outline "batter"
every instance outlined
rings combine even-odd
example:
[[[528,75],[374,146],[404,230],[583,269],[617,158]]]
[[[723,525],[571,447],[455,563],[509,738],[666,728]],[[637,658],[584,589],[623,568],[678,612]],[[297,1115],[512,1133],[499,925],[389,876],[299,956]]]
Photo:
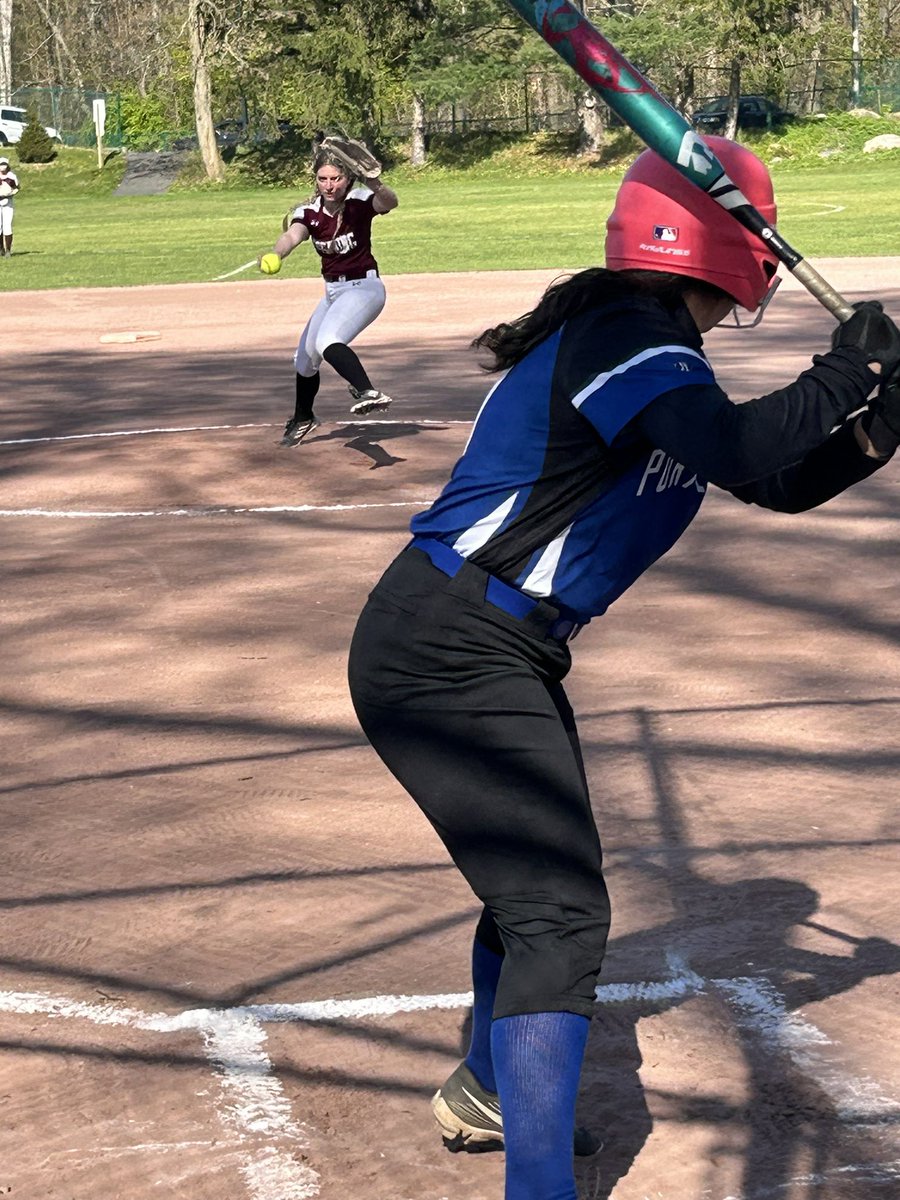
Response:
[[[746,503],[788,513],[814,508],[881,468],[900,443],[900,332],[873,301],[835,331],[833,347],[784,389],[737,406],[719,389],[702,338],[736,305],[757,312],[771,295],[778,263],[768,249],[656,154],[645,150],[625,176],[607,229],[606,264],[552,284],[531,313],[485,332],[477,341],[501,374],[479,412],[468,444],[438,500],[412,520],[412,540],[381,578],[359,618],[350,653],[349,685],[361,726],[380,757],[421,808],[483,906],[471,953],[474,996],[471,1044],[465,1060],[435,1094],[432,1110],[452,1149],[503,1139],[506,1151],[506,1200],[576,1200],[573,1161],[575,1104],[582,1059],[611,917],[574,715],[561,684],[570,667],[570,640],[681,538],[712,483]],[[776,217],[771,181],[763,163],[739,144],[710,136],[710,145],[735,183],[772,224]]]

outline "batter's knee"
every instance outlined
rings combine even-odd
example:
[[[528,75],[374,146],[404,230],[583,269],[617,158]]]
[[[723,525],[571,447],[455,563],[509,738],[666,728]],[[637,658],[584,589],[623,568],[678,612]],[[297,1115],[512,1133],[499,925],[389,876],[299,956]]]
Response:
[[[562,900],[546,895],[530,895],[491,900],[489,905],[505,949],[505,957],[493,1015],[499,1017],[549,1011],[567,1011],[590,1017],[594,1008],[596,984],[605,952],[610,922],[609,895],[601,880],[589,896],[574,900]]]

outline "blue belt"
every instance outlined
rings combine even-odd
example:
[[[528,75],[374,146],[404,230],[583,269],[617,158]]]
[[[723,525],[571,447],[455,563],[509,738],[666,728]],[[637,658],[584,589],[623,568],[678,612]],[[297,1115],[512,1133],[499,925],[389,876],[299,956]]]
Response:
[[[525,618],[537,608],[542,601],[529,596],[485,571],[486,580],[485,600],[510,615],[519,619]],[[435,567],[452,579],[468,561],[450,546],[438,540],[419,537],[414,537],[410,545],[424,552]],[[548,624],[547,633],[557,640],[565,642],[574,637],[583,625],[572,617],[561,615]]]

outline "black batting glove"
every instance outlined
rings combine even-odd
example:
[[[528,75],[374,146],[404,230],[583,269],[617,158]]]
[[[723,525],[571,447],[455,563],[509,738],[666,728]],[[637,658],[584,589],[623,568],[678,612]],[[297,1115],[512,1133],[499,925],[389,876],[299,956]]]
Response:
[[[854,304],[855,311],[851,317],[836,328],[832,337],[832,348],[853,347],[862,351],[869,362],[876,361],[881,364],[883,378],[888,379],[900,366],[900,331],[890,317],[885,314],[879,301],[865,301]]]
[[[890,375],[882,383],[876,396],[870,401],[869,408],[900,442],[900,367]]]

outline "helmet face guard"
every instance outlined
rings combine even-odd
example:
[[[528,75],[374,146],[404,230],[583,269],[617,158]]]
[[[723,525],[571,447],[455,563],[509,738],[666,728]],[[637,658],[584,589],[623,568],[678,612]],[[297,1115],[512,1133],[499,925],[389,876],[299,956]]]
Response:
[[[730,314],[731,320],[719,321],[719,326],[743,329],[752,329],[760,324],[766,311],[782,281],[779,276],[775,276],[772,280],[766,293],[755,312],[749,318],[741,316],[741,306],[735,305],[732,309]]]
[[[607,223],[606,266],[613,270],[637,269],[662,271],[685,275],[715,285],[748,311],[755,311],[766,297],[780,262],[767,245],[739,223],[731,214],[653,151],[645,150],[628,170],[619,189],[614,209]],[[776,223],[777,212],[771,179],[765,165],[747,148],[722,137],[710,136],[705,138],[729,177],[772,226]]]

